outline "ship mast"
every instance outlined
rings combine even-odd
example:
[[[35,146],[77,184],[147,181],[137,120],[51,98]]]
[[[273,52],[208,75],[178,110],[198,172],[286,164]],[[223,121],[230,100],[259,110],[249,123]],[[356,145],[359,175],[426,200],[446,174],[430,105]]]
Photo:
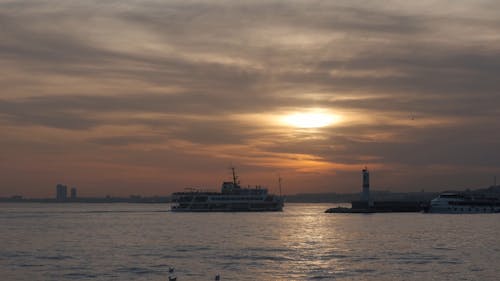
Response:
[[[235,172],[235,168],[233,167],[231,167],[233,178],[233,183],[235,187],[239,186],[239,182],[236,180],[238,179]]]

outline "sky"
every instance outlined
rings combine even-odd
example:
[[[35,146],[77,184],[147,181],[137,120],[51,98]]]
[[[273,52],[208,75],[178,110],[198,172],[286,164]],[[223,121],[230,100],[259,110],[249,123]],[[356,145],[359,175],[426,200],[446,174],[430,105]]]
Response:
[[[79,196],[165,195],[191,187],[218,190],[222,181],[231,179],[229,167],[236,167],[242,185],[262,185],[277,193],[278,177],[283,177],[283,193],[359,192],[361,188],[361,168],[370,169],[372,189],[396,191],[432,191],[487,187],[500,172],[500,1],[267,1],[71,0],[0,0],[0,196],[49,197],[55,195],[55,184],[60,183],[78,187]]]

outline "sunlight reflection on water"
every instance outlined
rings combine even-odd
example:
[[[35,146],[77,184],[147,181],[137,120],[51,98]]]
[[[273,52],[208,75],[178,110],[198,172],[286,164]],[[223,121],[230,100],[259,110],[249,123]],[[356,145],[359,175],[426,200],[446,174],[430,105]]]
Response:
[[[213,280],[214,274],[221,273],[221,280],[482,280],[496,280],[500,254],[498,214],[468,215],[440,215],[415,213],[401,214],[324,214],[324,210],[331,206],[327,204],[287,204],[283,213],[169,213],[167,205],[143,204],[0,204],[0,242],[0,271],[6,280],[167,280],[169,266],[175,267],[179,281]]]

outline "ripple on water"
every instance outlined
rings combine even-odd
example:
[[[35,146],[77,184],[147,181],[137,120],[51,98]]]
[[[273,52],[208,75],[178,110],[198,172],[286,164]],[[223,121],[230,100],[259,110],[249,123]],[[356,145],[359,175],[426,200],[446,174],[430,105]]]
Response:
[[[183,246],[178,246],[174,248],[174,251],[177,252],[188,252],[205,251],[210,251],[212,248],[208,246],[190,245],[185,245]]]
[[[277,261],[275,262],[284,261],[293,261],[296,259],[295,258],[283,256],[269,255],[250,254],[246,253],[248,254],[234,255],[230,255],[232,254],[226,255],[222,255],[222,258],[230,261],[233,260],[240,260],[259,261]]]
[[[68,273],[63,275],[63,276],[72,280],[79,279],[93,279],[99,277],[98,275],[89,273],[85,273],[71,272],[73,273]]]
[[[31,268],[36,267],[43,267],[46,265],[42,264],[36,264],[26,263],[22,263],[17,265],[18,267],[22,267]]]
[[[50,256],[36,256],[37,259],[46,260],[53,260],[57,261],[73,259],[73,257],[64,255],[52,255]]]
[[[338,254],[333,253],[329,254],[325,254],[316,256],[320,259],[326,260],[337,259],[346,259],[350,258],[350,256],[342,254]]]
[[[457,258],[450,258],[452,259],[438,261],[439,264],[448,265],[454,265],[463,264],[463,261]]]
[[[113,272],[120,273],[126,273],[138,275],[152,274],[158,272],[158,270],[153,270],[148,268],[142,267],[121,267],[114,270],[113,271]]]
[[[162,259],[172,260],[183,259],[190,259],[191,257],[187,255],[182,256],[184,255],[168,254],[164,254],[159,258]]]
[[[438,255],[429,254],[413,252],[408,252],[410,253],[401,253],[393,254],[393,259],[394,259],[396,263],[403,264],[418,264],[420,265],[427,264],[439,261],[445,258],[444,256]]]

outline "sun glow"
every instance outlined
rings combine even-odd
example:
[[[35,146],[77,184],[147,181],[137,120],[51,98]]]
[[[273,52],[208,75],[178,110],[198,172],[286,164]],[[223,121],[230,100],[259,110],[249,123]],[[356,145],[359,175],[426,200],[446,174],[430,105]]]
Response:
[[[311,112],[293,113],[285,116],[282,120],[285,124],[295,127],[300,128],[316,128],[325,127],[333,124],[339,121],[339,116],[317,111],[319,112]]]

